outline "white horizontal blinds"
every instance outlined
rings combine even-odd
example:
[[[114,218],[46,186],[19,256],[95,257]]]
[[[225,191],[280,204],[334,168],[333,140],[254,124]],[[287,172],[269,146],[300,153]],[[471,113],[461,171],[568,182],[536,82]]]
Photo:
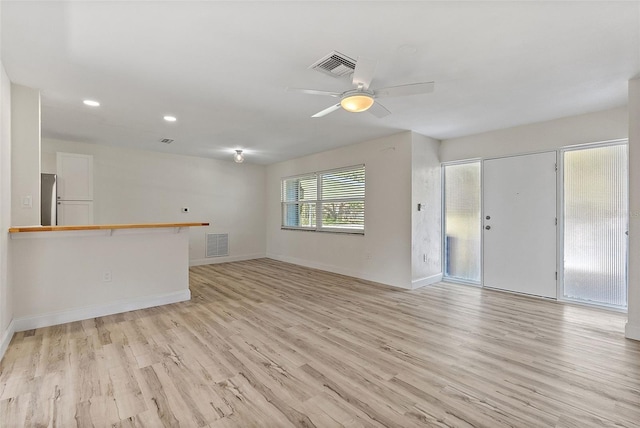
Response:
[[[480,283],[481,276],[481,171],[480,162],[469,162],[469,163],[449,165],[444,165],[444,179],[445,187],[444,191],[445,243],[445,277]]]
[[[365,168],[363,164],[362,166],[341,170],[324,172],[320,174],[320,180],[321,196],[320,207],[322,223],[321,227],[325,229],[337,229],[353,231],[364,231],[365,197]]]
[[[627,145],[604,146],[568,151],[564,155],[564,297],[623,307],[627,306],[627,252],[628,194]]]
[[[287,228],[356,233],[364,233],[365,191],[365,165],[360,165],[351,167],[281,179],[282,228]]]
[[[309,176],[295,177],[282,180],[281,194],[282,208],[282,226],[296,228],[311,228],[315,229],[317,224],[316,220],[317,200],[317,178],[314,174]]]

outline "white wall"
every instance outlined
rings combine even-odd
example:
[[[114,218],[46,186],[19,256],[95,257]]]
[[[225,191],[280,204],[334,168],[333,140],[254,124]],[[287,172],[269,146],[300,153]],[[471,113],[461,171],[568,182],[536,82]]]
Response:
[[[640,341],[640,242],[639,238],[640,234],[640,78],[629,80],[629,190],[629,266],[628,313],[628,322],[626,326],[626,337]]]
[[[267,166],[266,212],[267,222],[267,256],[272,258],[405,288],[411,288],[411,166],[412,140],[410,131],[388,137],[373,140]],[[283,177],[354,165],[365,164],[366,183],[365,196],[365,235],[357,235],[317,232],[281,230],[280,182]]]
[[[0,360],[4,354],[13,334],[13,330],[11,322],[13,318],[13,295],[11,285],[10,259],[7,231],[11,224],[11,108],[10,81],[0,61]]]
[[[440,158],[442,162],[484,157],[485,158],[557,149],[565,146],[627,138],[628,134],[628,115],[626,106],[620,108],[510,128],[459,138],[443,140],[440,149]]]
[[[12,189],[12,222],[14,226],[31,225],[41,225],[40,200],[40,94],[38,90],[11,83],[11,115],[12,149],[11,153],[13,165],[19,165],[19,168],[13,168],[11,181]],[[24,197],[31,197],[31,206],[27,207],[22,204]]]
[[[64,152],[94,155],[94,219],[96,224],[162,222],[210,222],[211,226],[190,229],[190,261],[191,265],[265,257],[264,187],[266,168],[260,165],[238,164],[232,162],[83,143],[43,139],[42,146],[42,158],[43,172],[55,173],[55,152]],[[229,257],[205,258],[205,233],[229,233]],[[190,213],[181,212],[181,207],[190,207]]]
[[[441,236],[442,224],[441,220],[442,208],[441,166],[438,154],[441,142],[412,132],[412,231],[411,235],[412,257],[411,261],[412,269],[412,288],[439,282],[442,278],[442,271],[441,250],[442,240]],[[421,210],[416,209],[420,202]]]

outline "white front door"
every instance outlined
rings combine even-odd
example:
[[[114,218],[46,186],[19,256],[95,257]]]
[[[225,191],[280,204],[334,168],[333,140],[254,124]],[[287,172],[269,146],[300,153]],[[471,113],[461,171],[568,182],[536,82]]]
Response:
[[[542,153],[487,160],[483,161],[483,285],[487,287],[552,298],[556,298],[556,162],[556,152]]]

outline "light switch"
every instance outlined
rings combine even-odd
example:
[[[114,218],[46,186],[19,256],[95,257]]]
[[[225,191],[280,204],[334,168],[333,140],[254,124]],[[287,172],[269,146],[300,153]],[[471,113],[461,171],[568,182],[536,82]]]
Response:
[[[27,195],[22,197],[22,208],[32,208],[32,197],[31,195]]]

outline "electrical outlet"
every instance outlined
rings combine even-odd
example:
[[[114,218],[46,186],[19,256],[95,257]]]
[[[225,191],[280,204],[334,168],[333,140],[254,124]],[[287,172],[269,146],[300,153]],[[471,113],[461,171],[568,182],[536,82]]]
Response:
[[[110,270],[104,272],[102,278],[103,282],[111,282],[112,280],[112,274]]]
[[[371,260],[372,256],[371,253],[367,252],[366,254],[365,252],[365,259],[367,260]]]
[[[190,211],[189,207],[183,207],[182,210],[183,213],[189,213]]]

